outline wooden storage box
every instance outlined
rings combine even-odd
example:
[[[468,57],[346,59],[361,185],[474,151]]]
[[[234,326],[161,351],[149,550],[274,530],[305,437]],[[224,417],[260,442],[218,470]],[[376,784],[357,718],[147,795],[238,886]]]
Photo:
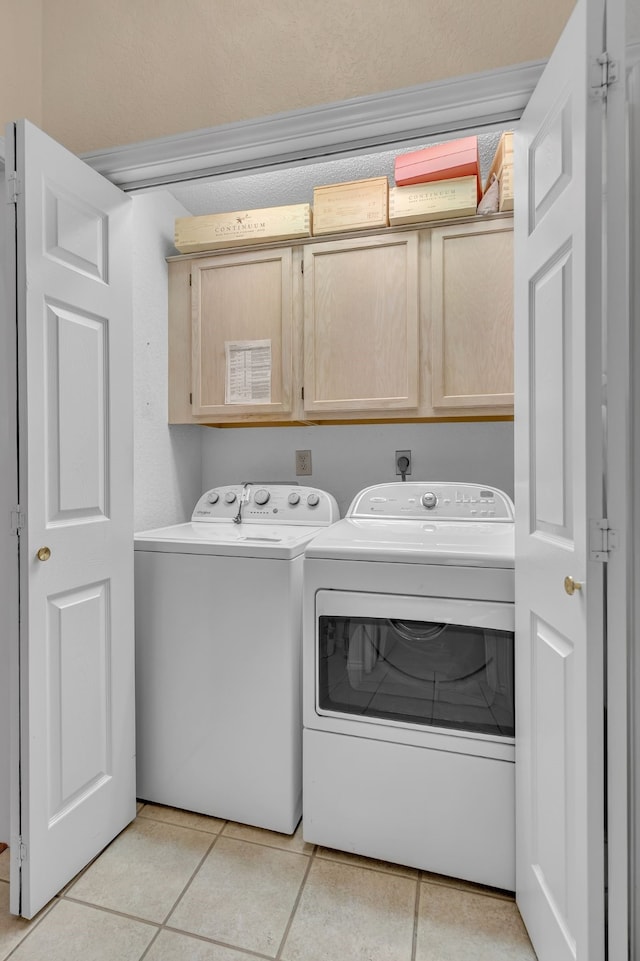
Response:
[[[388,200],[389,188],[387,176],[318,187],[314,188],[313,231],[314,235],[367,228],[376,228],[388,226]]]
[[[499,211],[513,211],[513,133],[508,131],[502,134],[484,185],[485,193],[491,183],[492,177],[495,174],[499,181]]]
[[[409,224],[425,221],[431,221],[475,215],[477,208],[477,177],[470,176],[461,178],[403,187],[390,188],[389,203],[389,220],[391,225]]]
[[[499,185],[499,211],[512,211],[514,207],[513,162],[506,162],[498,173]]]
[[[395,181],[398,186],[407,186],[413,184],[446,180],[462,177],[474,176],[477,181],[477,202],[481,199],[482,189],[480,177],[477,136],[471,136],[395,157]]]
[[[502,134],[494,155],[490,169],[484,183],[484,191],[486,191],[490,185],[493,173],[497,176],[502,168],[506,164],[512,167],[513,161],[513,133],[508,131]]]
[[[257,244],[311,236],[312,214],[310,204],[298,204],[190,217],[177,218],[175,224],[175,246],[182,254],[245,245]]]

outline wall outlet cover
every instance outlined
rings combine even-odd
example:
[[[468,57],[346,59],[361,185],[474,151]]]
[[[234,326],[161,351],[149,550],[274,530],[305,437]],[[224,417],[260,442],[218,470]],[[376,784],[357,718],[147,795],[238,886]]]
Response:
[[[295,455],[295,460],[296,476],[308,476],[312,474],[311,450],[296,450]]]

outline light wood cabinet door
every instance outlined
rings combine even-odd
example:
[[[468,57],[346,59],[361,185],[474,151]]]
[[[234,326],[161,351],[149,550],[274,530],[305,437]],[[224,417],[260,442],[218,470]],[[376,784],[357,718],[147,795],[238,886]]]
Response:
[[[487,408],[490,413],[513,413],[513,242],[511,219],[492,219],[486,221],[436,228],[431,231],[431,268],[430,272],[432,405],[436,414],[445,409],[460,413],[466,409],[472,414],[480,408]]]
[[[418,316],[418,232],[404,232],[390,235],[334,241],[304,246],[304,410],[313,420],[337,418],[362,419],[360,415],[381,415],[404,411],[415,416],[418,407],[419,357]]]
[[[256,415],[265,420],[291,413],[293,408],[293,265],[292,248],[221,255],[193,260],[191,264],[192,414],[216,422],[240,419],[244,416]],[[257,345],[262,345],[261,365],[257,364]]]

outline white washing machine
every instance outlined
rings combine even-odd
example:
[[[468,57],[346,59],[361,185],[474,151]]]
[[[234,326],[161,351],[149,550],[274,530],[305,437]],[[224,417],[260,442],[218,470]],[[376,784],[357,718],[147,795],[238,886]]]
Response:
[[[468,484],[406,482],[381,485],[364,490],[354,499],[345,518],[320,534],[306,547],[303,619],[303,831],[306,841],[505,889],[515,888],[514,707],[514,517],[512,501],[500,490]]]
[[[137,772],[137,795],[142,799],[292,834],[301,816],[301,629],[303,551],[313,537],[340,517],[335,499],[323,490],[291,484],[249,483],[215,488],[202,495],[189,522],[135,535]]]

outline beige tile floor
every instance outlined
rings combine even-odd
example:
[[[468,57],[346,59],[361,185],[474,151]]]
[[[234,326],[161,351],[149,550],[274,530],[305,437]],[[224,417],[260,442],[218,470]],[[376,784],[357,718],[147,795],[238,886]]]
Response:
[[[536,961],[513,898],[505,893],[304,843],[300,828],[292,837],[149,804],[140,807],[136,821],[30,922],[12,917],[8,911],[9,851],[0,854],[0,961],[203,961],[247,961],[258,958],[282,961]]]

